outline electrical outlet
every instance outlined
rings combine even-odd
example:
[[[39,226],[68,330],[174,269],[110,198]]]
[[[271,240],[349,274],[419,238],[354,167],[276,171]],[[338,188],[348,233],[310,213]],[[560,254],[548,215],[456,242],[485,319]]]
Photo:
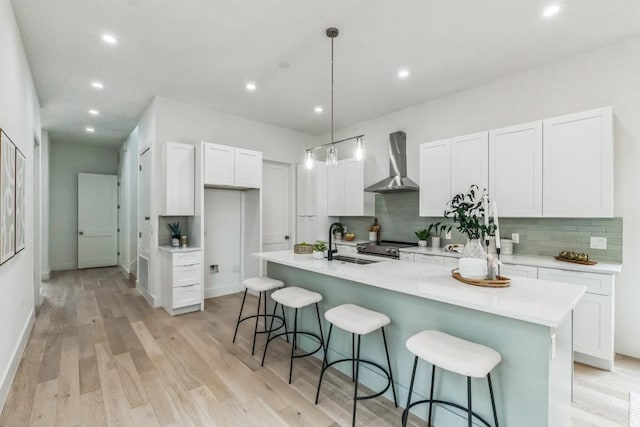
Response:
[[[512,233],[511,237],[512,241],[514,244],[518,244],[519,242],[519,233]]]
[[[593,249],[597,249],[606,250],[607,248],[607,238],[605,237],[591,237],[590,240],[590,248]]]
[[[445,235],[445,239],[449,239],[448,240],[452,238],[451,233],[451,231],[447,231]]]

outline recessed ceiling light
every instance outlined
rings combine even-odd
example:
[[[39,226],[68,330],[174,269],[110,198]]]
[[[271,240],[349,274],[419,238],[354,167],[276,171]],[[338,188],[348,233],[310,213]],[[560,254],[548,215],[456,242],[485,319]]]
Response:
[[[91,84],[92,87],[96,89],[103,89],[104,87],[103,83],[99,81],[92,81]]]
[[[410,73],[408,69],[402,69],[398,71],[398,78],[403,79],[405,79],[409,77]]]
[[[93,133],[95,132],[95,128],[93,127],[88,126],[84,128],[87,133]]]
[[[245,86],[248,91],[255,91],[256,89],[257,88],[255,83],[253,82],[247,82]]]
[[[89,109],[88,112],[91,116],[92,115],[96,116],[100,114],[98,110],[96,109]]]
[[[315,106],[314,109],[315,113],[319,114],[323,112],[323,107],[321,106]]]
[[[108,44],[114,45],[118,43],[117,39],[114,35],[107,33],[105,33],[101,35],[103,41]]]
[[[556,15],[560,10],[560,6],[558,5],[550,5],[552,6],[548,6],[543,12],[543,16],[546,17],[550,17]]]

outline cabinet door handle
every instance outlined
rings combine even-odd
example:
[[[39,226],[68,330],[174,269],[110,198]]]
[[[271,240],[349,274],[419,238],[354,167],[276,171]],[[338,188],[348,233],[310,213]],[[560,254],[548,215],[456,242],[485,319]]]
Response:
[[[149,221],[150,220],[150,216],[145,216],[144,219],[145,221]]]

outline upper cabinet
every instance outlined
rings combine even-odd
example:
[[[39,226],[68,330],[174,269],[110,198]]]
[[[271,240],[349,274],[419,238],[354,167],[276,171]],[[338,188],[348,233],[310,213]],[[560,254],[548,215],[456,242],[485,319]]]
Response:
[[[208,143],[204,143],[204,184],[211,186],[243,188],[261,188],[262,182],[262,153],[255,151],[242,149],[223,145]]]
[[[421,144],[419,156],[420,165],[419,188],[419,216],[439,217],[443,216],[445,207],[451,196],[451,139],[447,139]]]
[[[543,150],[542,137],[542,121],[538,121],[489,131],[489,192],[492,199],[498,203],[500,215],[506,217],[541,217],[543,212],[542,197],[542,154]]]
[[[543,120],[543,174],[544,178],[543,191],[543,217],[613,217],[613,196],[614,192],[613,181],[613,153],[612,106]]]
[[[364,162],[353,159],[346,159],[338,162],[337,166],[329,166],[327,169],[327,192],[328,216],[373,216],[375,208],[374,204],[375,198],[375,194],[364,192]]]
[[[313,169],[308,169],[303,165],[297,165],[297,202],[296,211],[297,215],[306,216],[327,215],[327,167],[324,162],[315,162]]]
[[[162,158],[164,185],[164,192],[160,215],[171,216],[190,216],[194,215],[195,199],[195,149],[194,145],[171,142],[166,142],[163,147]]]
[[[488,132],[481,132],[458,137],[451,138],[451,195],[466,192],[473,183],[481,188],[488,188]]]

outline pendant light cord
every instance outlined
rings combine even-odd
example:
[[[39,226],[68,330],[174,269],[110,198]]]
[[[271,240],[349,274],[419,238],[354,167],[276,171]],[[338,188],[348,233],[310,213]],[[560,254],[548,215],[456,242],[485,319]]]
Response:
[[[331,37],[331,142],[335,141],[334,140],[334,39],[335,38]]]

